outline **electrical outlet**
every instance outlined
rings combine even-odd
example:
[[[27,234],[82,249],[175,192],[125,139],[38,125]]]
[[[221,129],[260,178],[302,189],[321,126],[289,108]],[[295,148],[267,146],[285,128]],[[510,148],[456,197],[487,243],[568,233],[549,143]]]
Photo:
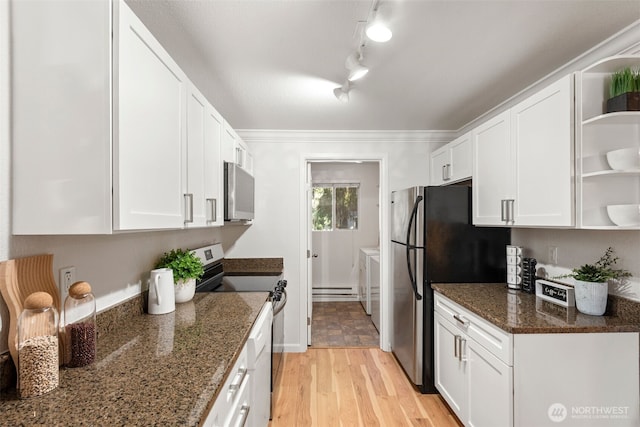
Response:
[[[66,295],[70,287],[76,280],[76,270],[74,266],[70,266],[68,267],[64,267],[59,270],[60,280],[60,287],[62,292]]]
[[[555,246],[549,246],[548,249],[548,262],[553,265],[557,265],[558,263],[558,248]]]

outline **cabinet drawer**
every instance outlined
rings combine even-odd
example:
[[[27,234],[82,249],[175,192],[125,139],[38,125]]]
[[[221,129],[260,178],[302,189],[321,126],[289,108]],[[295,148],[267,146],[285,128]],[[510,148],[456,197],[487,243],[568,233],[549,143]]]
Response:
[[[457,327],[499,359],[509,366],[512,366],[513,357],[512,348],[512,335],[506,332],[447,298],[436,292],[434,295],[434,310]]]
[[[239,389],[238,388],[237,396],[231,406],[224,426],[235,427],[241,427],[247,425],[247,421],[250,410],[250,388],[249,383],[251,379],[249,375],[247,375],[242,382]]]

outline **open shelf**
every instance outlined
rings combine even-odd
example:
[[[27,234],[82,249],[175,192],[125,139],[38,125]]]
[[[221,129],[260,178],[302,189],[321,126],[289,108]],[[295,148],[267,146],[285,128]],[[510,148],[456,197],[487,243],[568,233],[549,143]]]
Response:
[[[616,125],[621,124],[626,125],[628,124],[633,125],[635,124],[640,125],[640,111],[627,111],[623,112],[615,112],[602,114],[598,116],[593,117],[587,120],[583,121],[584,126],[599,124],[611,124]]]

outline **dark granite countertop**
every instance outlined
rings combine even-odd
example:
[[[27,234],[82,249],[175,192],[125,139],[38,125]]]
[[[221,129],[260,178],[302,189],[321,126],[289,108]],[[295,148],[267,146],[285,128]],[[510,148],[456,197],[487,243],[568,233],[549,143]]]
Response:
[[[608,332],[640,332],[640,324],[636,316],[628,315],[617,315],[593,316],[580,313],[573,307],[568,309],[541,299],[532,294],[509,290],[505,283],[477,284],[432,284],[432,288],[436,291],[507,332],[515,334],[536,333],[585,333]]]
[[[283,265],[283,258],[225,258],[223,261],[223,268],[225,275],[234,276],[278,276],[282,274],[284,266]]]
[[[227,376],[227,372],[235,362],[253,324],[268,296],[267,292],[243,292],[239,293],[197,293],[192,301],[176,305],[176,312],[162,315],[140,314],[109,332],[99,336],[97,362],[86,368],[61,369],[59,387],[51,392],[42,396],[23,400],[18,398],[14,389],[0,396],[1,425],[173,425],[194,426],[202,423]]]

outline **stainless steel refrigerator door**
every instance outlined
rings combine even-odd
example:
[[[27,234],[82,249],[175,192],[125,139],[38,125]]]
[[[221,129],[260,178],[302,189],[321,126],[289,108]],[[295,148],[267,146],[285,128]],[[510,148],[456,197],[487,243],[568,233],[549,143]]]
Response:
[[[422,215],[424,203],[422,201],[411,224],[412,231],[407,243],[407,234],[411,215],[420,192],[420,188],[414,188],[392,193],[392,199],[392,244],[393,268],[392,275],[393,297],[393,326],[392,351],[413,383],[420,386],[422,382],[423,320],[423,308],[422,301],[417,300],[410,277],[414,276],[419,296],[423,294],[422,283],[422,269],[423,249],[418,249],[414,246],[422,246]]]

